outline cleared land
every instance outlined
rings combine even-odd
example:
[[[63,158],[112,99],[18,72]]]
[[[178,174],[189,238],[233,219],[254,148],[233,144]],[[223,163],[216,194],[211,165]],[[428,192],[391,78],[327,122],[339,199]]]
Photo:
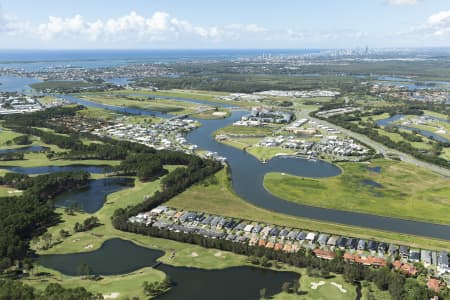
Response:
[[[450,180],[410,164],[400,162],[383,160],[376,160],[370,164],[344,163],[339,164],[344,173],[337,177],[322,179],[314,179],[271,173],[266,175],[264,185],[268,191],[284,199],[299,203],[315,206],[374,214],[446,224],[450,224],[449,216],[450,212]],[[381,172],[379,173],[370,170],[369,167],[381,167]]]
[[[167,205],[178,208],[197,211],[203,211],[208,213],[222,215],[256,221],[263,223],[276,224],[282,226],[299,228],[355,237],[409,245],[420,248],[439,249],[449,249],[450,245],[449,241],[438,240],[416,236],[376,230],[317,221],[304,218],[299,218],[269,211],[253,205],[238,197],[232,190],[228,179],[224,170],[219,172],[215,175],[218,180],[218,184],[210,184],[206,186],[203,184],[197,184],[186,191],[170,200]]]

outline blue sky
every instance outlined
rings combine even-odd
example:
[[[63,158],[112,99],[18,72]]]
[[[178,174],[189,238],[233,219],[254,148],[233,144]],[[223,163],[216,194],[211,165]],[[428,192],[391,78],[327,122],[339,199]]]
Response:
[[[188,0],[130,0],[124,1],[88,0],[66,1],[44,0],[34,1],[16,0],[12,1],[0,0],[0,48],[42,48],[46,49],[77,48],[93,49],[98,48],[142,48],[146,49],[189,48],[315,48],[382,47],[450,46],[450,0],[317,0],[313,1],[299,0],[230,0],[224,1]]]

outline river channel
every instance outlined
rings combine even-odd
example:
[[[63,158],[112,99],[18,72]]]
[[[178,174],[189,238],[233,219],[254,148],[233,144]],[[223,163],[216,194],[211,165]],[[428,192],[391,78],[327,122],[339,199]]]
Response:
[[[232,185],[236,193],[243,199],[257,206],[273,211],[295,216],[348,225],[429,237],[450,240],[450,226],[382,216],[302,205],[284,200],[269,193],[263,186],[263,180],[266,173],[271,172],[280,172],[304,177],[321,178],[336,176],[340,174],[341,170],[333,164],[319,160],[314,161],[302,158],[290,157],[275,157],[266,163],[262,163],[253,156],[243,151],[218,142],[213,138],[213,134],[217,129],[230,125],[247,112],[234,110],[229,118],[213,120],[199,120],[203,125],[186,136],[188,141],[197,145],[202,149],[215,152],[222,156],[226,157],[231,170],[232,178]],[[73,96],[63,96],[66,100],[83,105],[99,107],[114,110],[124,111],[124,108],[116,107],[79,99]],[[128,113],[146,115],[156,114],[147,110],[134,108],[125,110]],[[171,116],[157,112],[158,116],[167,118]],[[214,101],[209,104],[215,107]]]

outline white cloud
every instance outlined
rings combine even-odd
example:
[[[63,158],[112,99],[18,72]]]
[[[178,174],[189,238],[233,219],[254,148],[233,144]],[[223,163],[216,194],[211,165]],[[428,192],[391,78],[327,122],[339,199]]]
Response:
[[[5,28],[9,35],[27,34],[38,38],[44,41],[56,40],[59,38],[67,38],[94,41],[114,41],[131,40],[158,41],[180,39],[187,37],[194,37],[205,40],[211,40],[234,39],[246,34],[263,34],[268,29],[256,24],[234,24],[219,26],[202,26],[194,24],[188,21],[172,17],[167,13],[158,11],[154,13],[149,17],[142,16],[134,11],[120,17],[105,19],[99,19],[92,21],[86,21],[81,15],[65,18],[50,16],[47,21],[40,24],[34,25],[15,19],[12,19],[7,22]]]
[[[415,5],[419,3],[419,0],[387,0],[386,2],[390,5],[400,6],[405,5]]]
[[[428,18],[427,20],[428,24],[432,25],[432,26],[446,23],[450,23],[450,10],[446,10],[448,11],[442,11],[434,14],[429,17]]]

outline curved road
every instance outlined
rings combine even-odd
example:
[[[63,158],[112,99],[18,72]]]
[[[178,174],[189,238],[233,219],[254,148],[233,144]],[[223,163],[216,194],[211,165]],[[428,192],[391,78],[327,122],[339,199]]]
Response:
[[[354,138],[371,147],[377,152],[382,154],[386,156],[389,152],[397,155],[403,161],[414,164],[421,167],[428,169],[436,173],[446,177],[450,177],[450,170],[436,165],[425,162],[415,158],[410,155],[404,153],[394,149],[389,148],[382,144],[372,140],[366,136],[349,130],[341,127],[329,122],[309,116],[309,111],[302,111],[297,114],[297,118],[307,118],[314,121],[318,123],[329,127],[334,128],[349,136]]]

